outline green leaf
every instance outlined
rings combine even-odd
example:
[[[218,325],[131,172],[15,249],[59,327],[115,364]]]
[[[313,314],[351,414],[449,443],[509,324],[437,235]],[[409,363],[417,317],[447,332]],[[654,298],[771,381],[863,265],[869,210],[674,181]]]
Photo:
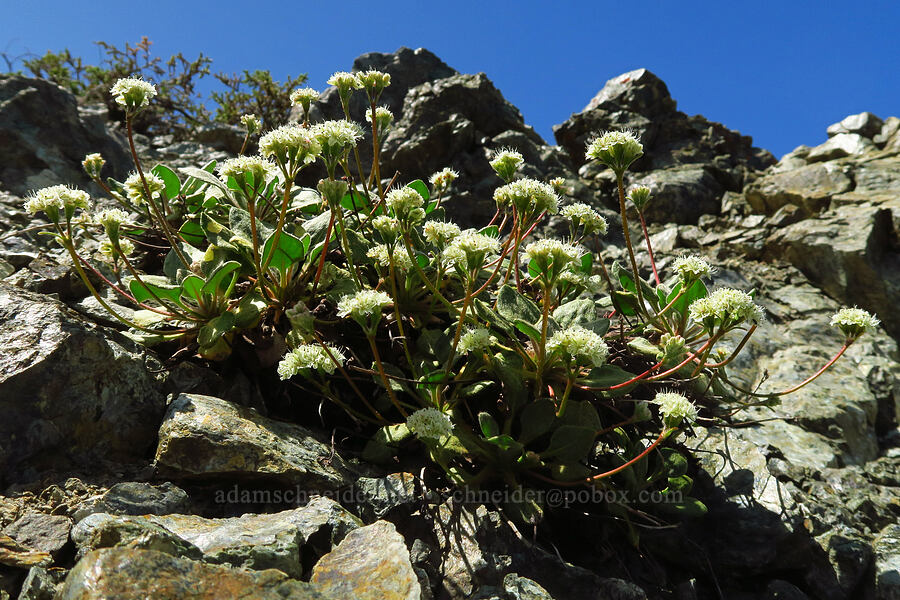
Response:
[[[580,380],[583,385],[594,388],[609,388],[633,379],[635,375],[615,365],[606,364],[591,370],[587,377]],[[632,386],[630,385],[622,389],[628,389]]]
[[[649,357],[656,357],[658,351],[658,347],[645,338],[641,337],[635,337],[628,342],[627,347],[639,354]]]
[[[685,474],[688,469],[688,462],[686,458],[676,450],[669,448],[663,448],[661,452],[667,471],[668,477],[671,478],[679,477]]]
[[[154,295],[159,298],[171,301],[177,305],[181,305],[181,287],[173,284],[166,278],[161,276],[145,275],[141,277],[141,282],[133,278],[129,283],[129,288],[132,295],[139,302],[146,302],[149,300],[159,304]]]
[[[593,259],[593,255],[591,252],[587,252],[582,255],[580,262],[580,268],[576,269],[582,273],[589,276],[592,274]]]
[[[478,415],[478,419],[481,430],[485,438],[491,438],[500,435],[500,429],[495,419],[488,413],[484,412],[480,412]]]
[[[552,465],[552,472],[553,478],[559,481],[577,481],[586,479],[591,476],[592,472],[590,468],[582,464],[576,462],[574,463],[560,463]]]
[[[196,221],[190,220],[186,220],[178,230],[181,238],[193,246],[199,246],[203,244],[206,239],[204,230]]]
[[[233,273],[241,267],[240,263],[233,261],[229,261],[220,265],[207,279],[201,290],[203,294],[215,295],[219,293],[224,293],[231,284],[235,274]]]
[[[474,298],[472,305],[477,316],[488,325],[492,325],[501,330],[507,333],[512,333],[514,328],[513,324],[493,310],[489,304],[479,298]]]
[[[355,209],[358,210],[366,209],[370,206],[365,196],[358,191],[350,190],[341,200],[340,205],[344,208],[351,211]]]
[[[574,425],[589,428],[598,431],[602,427],[600,419],[596,409],[592,403],[588,401],[571,401],[568,406],[565,413],[559,419],[560,425]]]
[[[541,270],[536,260],[533,259],[528,262],[527,268],[528,274],[533,278],[537,277],[541,275]]]
[[[527,393],[523,371],[523,362],[520,356],[511,352],[495,354],[492,364],[495,372],[502,384],[504,400],[513,412],[526,401]]]
[[[539,342],[541,338],[541,333],[534,327],[530,324],[522,320],[518,319],[515,322],[515,328],[524,333],[536,343],[540,343]]]
[[[605,335],[608,331],[610,326],[610,320],[605,318],[601,318],[589,322],[584,324],[583,326],[588,329],[601,336]]]
[[[687,475],[680,475],[682,476],[668,478],[668,482],[667,491],[680,493],[686,495],[691,491],[693,484],[692,478]]]
[[[181,168],[182,171],[200,182],[211,185],[221,190],[227,194],[229,193],[227,186],[210,172],[203,169],[199,169],[188,166]]]
[[[179,272],[187,269],[173,248],[169,251],[164,260],[163,271],[170,281],[179,281]],[[180,242],[176,242],[177,246],[190,264],[201,262],[204,258],[204,252],[188,244]]]
[[[535,303],[520,293],[513,286],[505,285],[499,290],[497,301],[497,312],[505,318],[514,323],[517,320],[521,320],[527,323],[533,323],[542,317],[541,311]]]
[[[596,320],[596,310],[594,300],[585,298],[571,301],[556,308],[552,313],[561,328],[566,328],[575,325],[585,325]]]
[[[303,258],[305,254],[305,246],[302,240],[282,230],[280,237],[278,236],[278,245],[276,249],[274,246],[276,233],[274,231],[266,241],[264,247],[261,262],[263,265],[268,261],[269,266],[275,268],[282,273],[284,273],[295,264],[300,262]]]
[[[235,324],[235,329],[246,329],[252,327],[257,323],[260,316],[266,309],[268,305],[262,297],[255,291],[244,296],[234,310]]]
[[[345,232],[349,246],[349,253],[356,264],[365,262],[368,258],[367,253],[371,243],[361,234],[354,229],[347,228]],[[405,254],[405,250],[398,247],[394,252],[401,252]],[[394,260],[396,268],[396,257]]]
[[[425,183],[422,180],[418,179],[411,182],[405,186],[415,190],[423,199],[426,203],[430,198],[430,194],[428,189]]]
[[[411,433],[405,423],[393,425],[385,426],[378,430],[365,446],[362,456],[364,460],[377,463],[383,463],[388,461],[396,455],[397,448],[402,441],[410,437]]]
[[[704,516],[707,512],[707,507],[699,499],[688,497],[681,502],[675,503],[662,502],[656,505],[660,511],[685,519],[692,518],[698,518]]]
[[[158,163],[151,171],[154,174],[161,178],[165,184],[165,192],[166,198],[171,199],[175,198],[179,195],[181,188],[181,183],[179,178],[176,173],[166,166]]]
[[[316,246],[324,242],[328,226],[331,218],[331,214],[330,210],[326,210],[303,224],[304,228],[311,238],[311,245]],[[332,237],[334,233],[332,230]]]
[[[429,356],[436,358],[441,364],[445,364],[448,359],[451,345],[450,337],[442,331],[435,329],[425,329],[421,333],[417,341],[417,346],[420,352]]]
[[[541,455],[543,459],[555,458],[562,462],[577,462],[587,457],[591,453],[596,435],[596,429],[581,426],[563,425],[554,430],[548,448]]]
[[[490,237],[497,238],[499,237],[499,227],[495,225],[487,226],[479,230],[479,233]]]
[[[304,188],[294,188],[292,195],[290,206],[290,210],[295,211],[300,211],[308,213],[317,213],[322,205],[322,199],[317,190],[310,188],[302,187]],[[278,204],[279,208],[281,203],[279,200]]]
[[[699,280],[694,282],[685,294],[674,303],[672,310],[676,311],[680,314],[685,314],[690,304],[699,299],[706,297],[708,293],[706,286],[702,281]],[[679,282],[666,299],[667,303],[672,302],[681,289],[682,284]]]
[[[226,312],[207,322],[200,330],[198,334],[198,342],[201,347],[209,347],[217,343],[220,338],[233,329],[235,318],[233,313]]]
[[[509,494],[512,499],[519,499],[516,501],[511,500],[503,504],[503,511],[509,518],[515,522],[526,525],[535,526],[543,520],[544,515],[543,508],[536,501],[533,494],[521,493],[521,488],[519,488],[518,493]]]
[[[617,311],[627,316],[631,316],[636,314],[636,309],[638,305],[638,300],[635,292],[615,290],[613,290],[610,295],[613,304]]]
[[[183,279],[181,284],[182,296],[196,299],[198,302],[202,300],[202,289],[204,285],[204,280],[200,277],[194,274],[192,274],[187,276]]]
[[[550,399],[540,399],[526,405],[522,410],[520,416],[520,423],[521,431],[519,437],[519,441],[524,444],[528,444],[547,432],[553,427],[556,419],[556,406]]]

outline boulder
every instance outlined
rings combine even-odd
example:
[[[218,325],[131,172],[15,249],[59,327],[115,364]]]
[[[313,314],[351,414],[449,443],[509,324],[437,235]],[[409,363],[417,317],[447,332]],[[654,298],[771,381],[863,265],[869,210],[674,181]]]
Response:
[[[313,490],[331,490],[350,485],[356,477],[353,470],[330,446],[320,441],[308,430],[298,425],[274,420],[262,416],[252,409],[238,406],[214,397],[181,393],[170,405],[159,430],[159,442],[156,454],[156,467],[161,474],[178,479],[220,480],[231,478],[301,486]]]
[[[835,137],[844,134],[856,134],[869,139],[880,133],[884,122],[877,116],[869,112],[864,112],[847,116],[842,120],[827,127],[827,133],[829,137]]]
[[[871,140],[857,133],[839,133],[830,138],[822,144],[811,149],[806,157],[806,162],[811,163],[825,161],[841,158],[848,156],[855,156],[863,154],[870,150],[874,150],[875,146]]]
[[[3,529],[2,533],[11,537],[21,544],[38,551],[48,553],[57,557],[69,542],[69,534],[72,527],[72,521],[68,517],[57,515],[51,515],[35,512],[28,512],[21,517]]]
[[[58,600],[143,600],[150,597],[159,600],[219,600],[227,598],[253,598],[259,600],[272,600],[288,598],[299,600],[335,600],[320,593],[310,584],[292,580],[276,569],[258,572],[207,564],[154,551],[126,548],[110,548],[91,552],[81,560],[69,574],[57,597]]]
[[[750,175],[775,163],[774,157],[766,151],[753,147],[751,138],[699,116],[690,117],[679,111],[664,82],[647,69],[637,69],[611,79],[582,111],[553,129],[556,140],[576,167],[586,164],[585,148],[590,139],[606,130],[631,129],[637,134],[644,147],[644,156],[634,163],[630,170],[630,183],[649,183],[654,193],[654,199],[645,211],[649,220],[685,224],[696,224],[701,214],[719,214],[723,191],[739,192]],[[608,195],[614,193],[614,181],[602,167],[589,164],[580,171],[593,187]],[[693,203],[685,201],[691,197],[699,199]]]
[[[373,524],[352,531],[334,550],[322,557],[313,569],[310,581],[328,594],[341,598],[353,598],[357,600],[420,600],[422,593],[420,583],[410,561],[409,552],[402,537],[391,522],[378,521]]]
[[[93,185],[82,169],[81,162],[88,153],[101,153],[107,161],[103,176],[124,177],[133,166],[125,148],[125,140],[118,136],[114,137],[103,124],[104,118],[85,118],[79,112],[75,96],[48,81],[4,74],[0,79],[0,187],[21,196],[34,189],[62,183],[84,186]]]
[[[62,470],[69,467],[99,468],[107,462],[130,463],[149,460],[165,407],[159,363],[148,351],[115,332],[97,327],[73,313],[60,303],[0,282],[0,339],[5,340],[0,349],[0,410],[4,415],[0,430],[0,483],[9,484],[48,469]]]
[[[83,503],[74,514],[76,520],[82,519],[90,514],[99,513],[107,513],[115,515],[140,515],[151,514],[160,515],[187,512],[189,502],[188,493],[168,481],[157,485],[141,482],[122,482],[114,485],[101,495],[91,498]]]
[[[900,600],[900,525],[893,524],[881,531],[875,541],[874,546],[875,562],[876,596],[879,600]]]
[[[826,163],[807,165],[794,169],[779,171],[769,171],[749,185],[744,191],[746,199],[755,212],[763,214],[771,214],[786,205],[793,204],[803,209],[806,215],[815,214],[827,208],[832,197],[852,189],[853,183],[840,166]]]

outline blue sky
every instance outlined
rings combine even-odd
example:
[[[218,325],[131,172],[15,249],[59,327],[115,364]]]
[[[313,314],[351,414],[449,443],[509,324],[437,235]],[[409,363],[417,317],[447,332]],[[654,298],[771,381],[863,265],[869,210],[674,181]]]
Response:
[[[104,40],[119,45],[149,36],[157,54],[165,58],[179,50],[191,58],[201,52],[213,58],[213,70],[269,69],[277,76],[307,72],[311,86],[321,89],[332,71],[348,69],[354,57],[366,51],[391,52],[400,46],[427,47],[460,72],[484,71],[543,137],[552,142],[551,126],[581,110],[608,78],[644,66],[663,78],[682,111],[706,116],[754,138],[754,142],[779,156],[801,144],[814,145],[825,140],[825,127],[849,114],[869,110],[883,118],[900,113],[900,42],[897,35],[900,5],[896,0],[747,2],[675,0],[516,2],[459,0],[455,2],[299,1],[201,2],[158,0],[151,2],[92,0],[0,0],[0,51],[12,55],[68,48],[90,61],[99,56],[93,41]]]

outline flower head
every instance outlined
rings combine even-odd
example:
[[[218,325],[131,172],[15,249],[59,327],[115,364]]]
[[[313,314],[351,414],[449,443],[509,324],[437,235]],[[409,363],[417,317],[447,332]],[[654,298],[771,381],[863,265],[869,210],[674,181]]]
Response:
[[[328,205],[332,207],[337,207],[349,189],[348,185],[344,180],[327,179],[323,179],[318,182],[317,188],[320,194]]]
[[[444,437],[449,436],[452,432],[453,426],[449,416],[435,408],[423,408],[410,415],[407,420],[407,425],[410,431],[417,437],[421,439],[439,440]]]
[[[303,166],[314,162],[322,149],[317,139],[312,136],[309,130],[295,124],[291,124],[282,126],[267,133],[260,138],[259,143],[260,154],[266,158],[272,158],[284,169],[293,174]]]
[[[550,185],[530,178],[524,178],[499,187],[494,193],[494,199],[500,209],[512,203],[520,215],[531,217],[546,212],[555,215],[558,211],[559,197]]]
[[[468,330],[462,334],[459,340],[457,348],[458,352],[462,354],[467,354],[471,352],[481,352],[486,350],[498,342],[497,338],[491,334],[489,330],[485,328],[477,327]]]
[[[563,207],[560,211],[561,215],[570,219],[573,225],[573,229],[577,230],[580,225],[584,228],[584,234],[588,235],[595,232],[601,235],[605,235],[608,230],[608,224],[605,218],[587,204],[581,203],[576,203]]]
[[[301,373],[307,376],[313,371],[317,371],[332,374],[338,366],[335,361],[339,364],[344,364],[345,358],[340,349],[327,344],[328,350],[317,344],[305,344],[297,347],[286,354],[278,364],[277,371],[281,380],[286,380]]]
[[[660,338],[659,349],[657,353],[657,358],[662,361],[667,362],[680,361],[686,353],[686,344],[684,338],[678,335],[673,335],[665,332]]]
[[[755,304],[749,294],[735,289],[727,288],[720,288],[710,294],[691,303],[689,310],[691,318],[695,321],[701,323],[710,331],[719,328],[724,331],[732,328],[746,321],[753,323],[759,323],[763,318],[763,309]]]
[[[608,166],[618,174],[622,173],[638,158],[643,155],[643,147],[633,132],[629,131],[608,131],[590,141],[587,146],[586,153],[586,158],[596,160]]]
[[[121,238],[114,242],[111,237],[110,239],[102,241],[99,249],[100,253],[110,258],[114,258],[120,255],[129,256],[134,253],[135,248],[134,244],[129,238]],[[116,249],[116,242],[118,245],[118,249]]]
[[[659,406],[659,411],[665,425],[672,428],[680,426],[684,421],[688,424],[695,422],[698,416],[697,408],[685,397],[679,393],[671,392],[661,392],[656,394],[653,402]]]
[[[139,172],[132,172],[124,183],[127,197],[136,207],[146,202],[146,197],[142,180]],[[143,175],[152,198],[165,189],[165,182],[159,177],[152,172],[148,172]]]
[[[293,106],[299,106],[303,109],[305,114],[309,112],[311,103],[317,101],[319,97],[319,92],[311,88],[307,87],[295,89],[290,95],[290,99]]]
[[[838,326],[845,335],[848,340],[854,340],[858,338],[869,329],[875,329],[880,325],[880,321],[875,316],[864,310],[855,307],[853,308],[842,308],[833,316],[830,322],[831,326]]]
[[[241,156],[225,160],[218,166],[219,177],[226,185],[230,176],[240,185],[248,184],[254,190],[263,187],[268,177],[274,174],[275,165],[261,156]]]
[[[124,78],[119,80],[110,88],[110,93],[114,96],[116,103],[120,105],[130,112],[138,110],[149,105],[150,100],[157,95],[157,91],[153,85],[139,78]]]
[[[482,267],[486,256],[498,253],[500,244],[498,239],[478,232],[472,228],[462,232],[453,239],[443,254],[449,263],[455,264],[467,271],[471,271]]]
[[[489,158],[489,164],[500,177],[507,183],[511,182],[524,162],[522,155],[517,151],[507,148],[503,148],[492,152]]]
[[[382,267],[389,267],[393,261],[394,267],[403,271],[409,271],[413,266],[408,254],[404,251],[394,251],[392,246],[385,244],[378,244],[367,250],[367,257],[372,259]]]
[[[374,116],[379,139],[382,139],[386,135],[392,124],[394,119],[394,114],[386,107],[380,106],[375,109]],[[372,123],[373,115],[371,108],[366,110],[365,116],[368,123]]]
[[[349,316],[359,321],[364,321],[372,317],[377,317],[380,319],[383,309],[393,303],[392,298],[387,294],[383,292],[369,289],[365,289],[350,295],[344,296],[338,303],[337,307],[339,316],[344,317]]]
[[[85,171],[91,178],[95,179],[99,178],[102,169],[106,162],[100,153],[93,153],[85,156],[82,162],[82,165]]]
[[[555,192],[560,196],[568,195],[571,191],[571,188],[567,185],[564,177],[555,177],[550,180],[549,183]]]
[[[261,123],[258,117],[254,114],[245,114],[240,117],[240,122],[243,124],[247,131],[247,133],[251,135],[260,131],[261,129]]]
[[[429,180],[436,194],[440,194],[447,190],[452,183],[457,179],[458,173],[454,170],[449,168],[445,168],[432,174]]]
[[[54,221],[60,209],[72,214],[77,207],[85,210],[90,208],[91,203],[89,194],[76,188],[63,185],[55,185],[40,189],[32,193],[24,205],[25,210],[31,214],[35,214],[41,211],[45,212]]]
[[[367,70],[356,74],[361,86],[366,92],[371,102],[376,102],[385,88],[390,85],[391,81],[390,74],[375,70]]]
[[[709,277],[715,270],[706,260],[698,256],[682,256],[674,261],[673,268],[680,278],[684,286],[686,286],[698,280]]]
[[[423,227],[423,234],[426,240],[439,248],[443,248],[447,244],[457,237],[461,232],[460,227],[453,222],[427,221]]]
[[[355,74],[341,71],[333,74],[327,81],[328,84],[335,86],[338,90],[339,96],[346,111],[348,101],[354,90],[362,88],[362,84]]]
[[[609,354],[609,349],[602,337],[591,330],[575,325],[557,332],[547,340],[546,349],[548,353],[557,354],[564,358],[567,362],[572,361],[593,366],[602,366],[606,361]]]
[[[125,212],[116,208],[101,211],[95,218],[95,221],[104,227],[105,232],[112,241],[118,239],[119,231],[121,224],[127,222],[128,216]]]
[[[393,213],[398,219],[405,220],[412,216],[416,209],[421,209],[424,205],[424,198],[414,189],[410,187],[401,187],[390,190],[385,197],[385,204]]]
[[[639,213],[643,211],[644,207],[648,204],[651,197],[651,191],[649,187],[645,186],[638,186],[633,188],[630,192],[629,198],[635,206]]]
[[[525,256],[528,261],[534,261],[542,273],[551,267],[558,274],[569,264],[575,261],[580,257],[581,253],[576,246],[551,238],[545,238],[528,244],[525,249]]]
[[[323,158],[332,158],[339,160],[350,150],[357,145],[358,140],[362,139],[363,131],[357,123],[346,120],[332,120],[316,124],[312,129],[312,134],[321,146],[321,151]]]

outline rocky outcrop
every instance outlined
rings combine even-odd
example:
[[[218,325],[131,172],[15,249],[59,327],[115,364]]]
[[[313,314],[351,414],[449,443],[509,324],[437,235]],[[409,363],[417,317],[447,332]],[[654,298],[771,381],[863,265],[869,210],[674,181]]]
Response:
[[[4,485],[30,478],[45,470],[59,470],[80,465],[102,468],[105,463],[147,461],[151,456],[158,426],[165,409],[160,365],[148,351],[120,335],[98,327],[73,313],[60,303],[0,282],[0,407],[4,417],[0,423],[0,479]]]
[[[350,485],[355,478],[353,470],[331,447],[316,439],[310,431],[298,425],[265,418],[251,409],[238,406],[214,397],[182,394],[171,403],[159,431],[159,443],[156,454],[156,465],[160,474],[178,479],[220,479],[229,477],[304,486],[308,489],[330,490]]]
[[[606,130],[628,128],[637,133],[644,147],[644,157],[634,163],[629,176],[629,184],[650,186],[655,198],[646,210],[649,220],[683,224],[696,223],[700,215],[720,213],[722,195],[727,191],[739,192],[753,173],[776,162],[769,152],[753,147],[751,138],[699,116],[690,117],[679,111],[664,82],[647,69],[638,69],[610,79],[582,111],[553,129],[556,140],[576,167],[582,167],[578,173],[606,198],[612,198],[614,181],[609,171],[596,164],[585,164],[585,146],[591,138]]]
[[[122,138],[111,135],[106,125],[106,114],[88,110],[80,112],[74,95],[45,80],[5,75],[0,77],[0,188],[18,195],[26,195],[30,190],[61,183],[88,185],[90,181],[83,171],[81,163],[86,154],[100,152],[107,161],[103,176],[123,177],[132,166]]]

